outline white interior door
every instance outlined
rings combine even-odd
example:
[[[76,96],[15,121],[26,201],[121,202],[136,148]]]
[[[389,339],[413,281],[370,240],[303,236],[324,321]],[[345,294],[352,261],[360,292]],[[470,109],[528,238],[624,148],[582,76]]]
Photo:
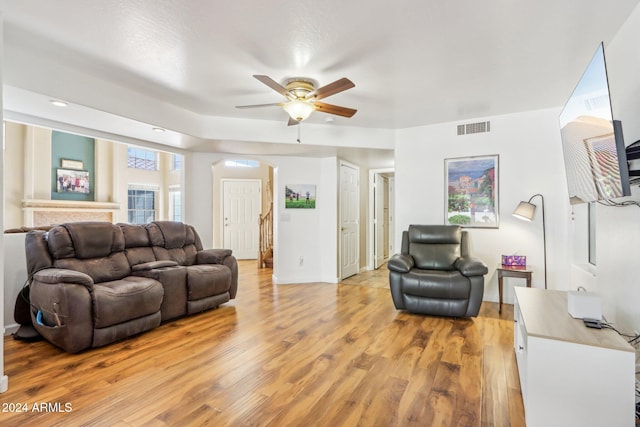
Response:
[[[259,216],[261,212],[261,180],[222,180],[223,190],[223,241],[224,247],[232,250],[234,255],[238,259],[257,259],[259,240]]]
[[[389,257],[398,251],[394,248],[395,234],[395,206],[395,179],[392,175],[388,180],[388,190],[389,194],[388,196],[389,204],[388,208],[389,216],[387,232],[388,232],[388,243]]]
[[[386,236],[385,209],[385,193],[387,182],[386,178],[380,174],[375,174],[374,179],[374,226],[375,246],[374,244],[375,261],[374,268],[377,269],[383,264],[385,257]]]
[[[351,276],[359,272],[359,170],[357,167],[341,162],[340,167],[340,233],[340,258],[341,262],[340,275],[341,279]]]

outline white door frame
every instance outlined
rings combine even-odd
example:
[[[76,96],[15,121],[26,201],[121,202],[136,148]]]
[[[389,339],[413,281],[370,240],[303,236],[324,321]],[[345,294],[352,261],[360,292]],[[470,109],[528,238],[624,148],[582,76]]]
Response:
[[[343,280],[342,261],[343,248],[342,241],[342,205],[341,200],[342,196],[341,181],[341,177],[342,167],[345,166],[354,169],[358,172],[358,187],[356,205],[356,215],[358,219],[358,226],[356,230],[357,241],[358,243],[356,247],[356,255],[358,266],[358,274],[360,271],[359,262],[360,264],[360,248],[359,250],[360,242],[360,220],[359,222],[360,214],[360,181],[359,174],[360,168],[356,165],[340,159],[338,170],[338,231],[337,229],[338,237],[338,274],[339,280]]]
[[[224,192],[225,183],[230,182],[253,182],[257,183],[260,190],[260,199],[257,205],[258,209],[256,220],[256,224],[257,223],[262,212],[262,179],[256,178],[249,178],[245,179],[239,178],[220,178],[220,209],[219,214],[222,246],[225,247],[224,213],[225,197],[225,190]],[[256,246],[259,246],[258,242],[256,242]]]
[[[379,169],[369,169],[369,191],[368,210],[369,212],[367,224],[367,233],[368,237],[367,242],[367,269],[372,271],[375,267],[375,227],[374,223],[375,219],[374,190],[375,175],[385,173],[395,173],[395,168],[383,168]],[[394,197],[390,195],[390,202]],[[391,246],[394,243],[389,239]],[[390,212],[394,210],[390,207]]]

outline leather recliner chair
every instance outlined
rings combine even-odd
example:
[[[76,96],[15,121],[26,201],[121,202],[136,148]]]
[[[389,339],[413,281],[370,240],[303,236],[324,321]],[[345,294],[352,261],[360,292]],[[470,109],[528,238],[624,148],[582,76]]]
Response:
[[[488,271],[487,267],[481,260],[470,257],[467,232],[459,226],[449,225],[410,225],[408,231],[403,232],[401,252],[392,256],[388,261],[389,277],[391,293],[395,307],[414,313],[442,316],[463,317],[473,317],[478,315],[484,292],[484,276]]]

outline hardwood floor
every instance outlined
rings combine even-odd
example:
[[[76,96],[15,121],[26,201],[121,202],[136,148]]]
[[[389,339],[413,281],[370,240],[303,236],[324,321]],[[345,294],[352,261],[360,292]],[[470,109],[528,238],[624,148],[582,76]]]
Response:
[[[258,271],[254,261],[241,262],[238,298],[218,309],[165,324],[138,337],[71,356],[44,342],[24,343],[5,336],[5,372],[9,377],[9,391],[0,395],[0,424],[4,426],[188,426],[357,426],[524,426],[524,416],[513,347],[512,307],[506,304],[500,316],[496,304],[484,302],[479,317],[472,319],[453,319],[413,315],[395,310],[388,291],[386,270],[364,273],[337,285],[322,283],[272,286],[270,269]]]

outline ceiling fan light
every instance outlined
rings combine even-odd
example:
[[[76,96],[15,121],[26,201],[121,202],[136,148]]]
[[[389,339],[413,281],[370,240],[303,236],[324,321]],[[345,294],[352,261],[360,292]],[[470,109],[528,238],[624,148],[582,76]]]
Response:
[[[283,107],[292,119],[299,122],[304,120],[308,118],[315,108],[310,102],[298,100],[294,100],[286,103]]]

